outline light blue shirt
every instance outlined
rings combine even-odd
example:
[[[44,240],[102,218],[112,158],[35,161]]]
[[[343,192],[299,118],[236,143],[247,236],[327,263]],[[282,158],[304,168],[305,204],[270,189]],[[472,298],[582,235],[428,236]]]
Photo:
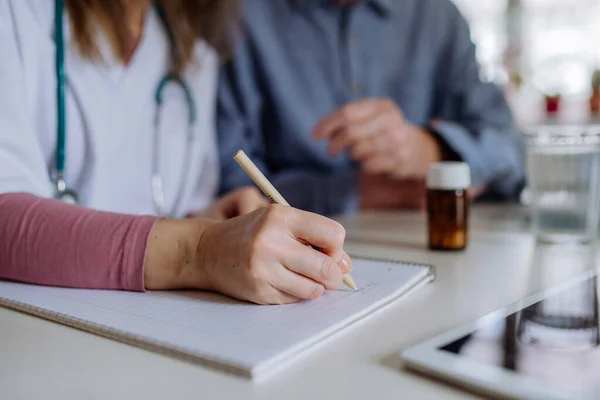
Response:
[[[502,92],[497,86],[482,81],[468,27],[460,13],[449,0],[364,0],[353,6],[339,7],[334,0],[244,0],[244,31],[233,58],[222,70],[218,106],[218,134],[222,167],[222,192],[253,183],[231,157],[239,148],[244,150],[293,206],[325,214],[333,214],[356,211],[358,204],[357,180],[358,166],[345,154],[334,158],[328,154],[326,142],[315,142],[311,137],[312,130],[321,119],[344,104],[359,99],[374,97],[389,97],[398,105],[409,122],[427,127],[459,158],[470,164],[474,185],[487,184],[487,197],[502,199],[515,197],[522,189],[524,177],[523,152],[513,119]]]

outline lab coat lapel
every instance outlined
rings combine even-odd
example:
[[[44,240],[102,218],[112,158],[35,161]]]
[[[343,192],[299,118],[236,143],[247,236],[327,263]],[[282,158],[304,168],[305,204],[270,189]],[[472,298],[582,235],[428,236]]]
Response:
[[[99,155],[103,153],[99,148],[98,135],[94,134],[93,130],[97,125],[98,121],[97,115],[105,115],[109,111],[106,107],[107,102],[101,100],[107,97],[107,89],[103,70],[107,67],[100,61],[92,62],[81,55],[73,40],[69,19],[65,17],[64,22],[65,53],[66,55],[65,64],[67,99],[66,109],[68,126],[70,121],[79,116],[83,127],[81,140],[85,142],[85,166],[79,177],[84,181],[94,174],[93,168]],[[72,161],[70,149],[76,133],[67,129],[67,174]]]
[[[158,83],[156,76],[162,75],[167,69],[168,53],[169,49],[164,28],[154,8],[152,6],[148,11],[144,26],[144,33],[132,58],[124,73],[121,88],[132,90],[145,86],[151,81],[153,89]],[[164,60],[164,63],[156,63],[156,59]],[[143,86],[139,85],[144,82]],[[154,62],[147,62],[151,60]],[[161,69],[159,72],[157,68]]]
[[[124,131],[147,135],[151,133],[145,126],[151,124],[141,110],[153,101],[154,91],[160,77],[166,71],[168,46],[161,23],[152,8],[146,18],[143,37],[129,65],[125,66],[118,62],[105,41],[101,40],[99,44],[103,60],[91,62],[81,56],[72,42],[68,24],[65,24],[65,43],[69,43],[66,60],[67,90],[70,96],[75,99],[76,109],[71,105],[67,110],[67,117],[80,114],[84,127],[83,131],[86,153],[86,169],[81,175],[84,181],[94,181],[96,188],[112,188],[114,182],[110,182],[115,173],[123,173],[117,169],[120,162],[112,162],[111,158],[122,153],[122,148],[131,149],[130,136],[118,134]],[[94,170],[95,165],[115,165],[115,171],[105,171]],[[89,193],[90,198],[103,198],[101,193]],[[158,58],[164,60],[164,64],[147,61]],[[127,115],[139,115],[139,118],[131,118]],[[138,179],[146,179],[145,174]]]
[[[166,71],[167,60],[166,53],[168,47],[161,23],[152,7],[146,17],[143,36],[129,65],[125,66],[115,58],[106,40],[101,37],[99,43],[102,60],[91,62],[81,56],[73,44],[69,46],[66,63],[67,63],[68,90],[72,91],[80,107],[87,126],[101,126],[105,129],[110,129],[110,125],[119,121],[118,117],[125,110],[136,112],[130,108],[142,105],[132,101],[130,93],[137,95],[151,103],[154,95],[153,91],[158,83],[157,76],[161,75],[162,71]],[[146,60],[160,58],[165,60],[164,67],[154,62],[150,63]],[[103,121],[86,121],[94,115],[103,117]],[[72,43],[67,23],[65,35],[68,43]],[[119,140],[113,140],[114,144],[118,146]]]
[[[110,87],[110,92],[121,89],[131,80],[131,76],[137,77],[147,72],[153,75],[154,71],[149,71],[149,65],[146,61],[150,58],[161,58],[165,59],[164,67],[166,72],[167,60],[168,42],[164,33],[164,28],[153,7],[151,6],[145,19],[142,37],[128,65],[124,65],[121,61],[116,58],[108,41],[104,35],[98,35],[98,46],[101,59],[93,62],[82,58],[72,42],[71,37],[70,27],[65,23],[65,36],[66,42],[71,44],[68,49],[68,67],[86,74],[100,75],[106,80],[103,86]],[[105,84],[110,81],[110,85]]]

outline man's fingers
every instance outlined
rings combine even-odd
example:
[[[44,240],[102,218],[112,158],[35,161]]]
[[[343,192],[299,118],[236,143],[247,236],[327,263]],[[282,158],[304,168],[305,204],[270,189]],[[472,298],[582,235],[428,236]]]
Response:
[[[396,138],[391,137],[391,134],[399,134],[399,132],[395,132],[391,133],[375,135],[367,140],[362,140],[350,147],[350,155],[352,160],[359,162],[364,162],[370,159],[389,154],[396,147],[401,146],[401,141]]]
[[[362,141],[356,144],[350,148],[350,157],[353,161],[360,162],[376,154],[378,147],[377,142],[374,138],[373,140],[368,140]]]
[[[362,165],[362,169],[366,172],[370,174],[377,174],[390,173],[396,176],[400,176],[401,172],[400,167],[394,158],[389,156],[379,156],[365,161]]]
[[[360,143],[373,140],[384,133],[386,129],[386,124],[388,119],[386,114],[376,112],[367,116],[363,119],[358,121],[350,125],[344,126],[332,135],[329,147],[329,151],[332,156],[336,156],[346,149],[357,145]]]
[[[377,109],[379,102],[377,99],[366,99],[347,104],[343,106],[327,116],[317,124],[313,131],[313,138],[316,140],[321,140],[329,138],[340,129],[357,121],[364,119],[371,114]]]

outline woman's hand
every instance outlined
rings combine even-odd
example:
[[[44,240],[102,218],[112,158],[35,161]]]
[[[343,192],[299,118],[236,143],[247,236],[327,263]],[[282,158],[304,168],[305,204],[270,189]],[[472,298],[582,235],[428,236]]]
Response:
[[[206,209],[199,213],[190,216],[197,218],[206,218],[222,220],[232,218],[249,213],[257,209],[265,206],[269,204],[268,200],[254,187],[245,187],[233,191],[215,201]]]
[[[282,304],[318,298],[327,290],[337,290],[342,283],[342,275],[351,271],[351,260],[342,248],[345,238],[345,231],[341,225],[325,217],[284,206],[271,205],[246,215],[221,222],[197,219],[183,220],[162,220],[157,223],[150,236],[145,266],[145,282],[148,289],[194,288],[220,292],[239,299],[260,304]]]
[[[272,205],[245,216],[210,226],[204,231],[197,250],[200,267],[204,270],[209,289],[224,293],[242,300],[263,304],[282,304],[318,298],[326,289],[333,290],[338,289],[342,283],[342,274],[351,271],[350,259],[342,248],[345,238],[345,232],[342,226],[331,220],[318,215],[283,206]],[[309,243],[321,251],[309,247],[304,243]]]

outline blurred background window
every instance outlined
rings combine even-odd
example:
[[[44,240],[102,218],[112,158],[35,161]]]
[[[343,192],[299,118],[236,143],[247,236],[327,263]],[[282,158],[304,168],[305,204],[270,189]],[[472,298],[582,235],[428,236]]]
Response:
[[[482,72],[487,78],[503,84],[511,77],[518,83],[522,82],[540,92],[546,94],[560,93],[565,96],[580,93],[589,93],[591,89],[591,77],[594,69],[600,68],[600,0],[454,0],[471,25],[473,39],[478,47],[478,58],[482,67]]]

